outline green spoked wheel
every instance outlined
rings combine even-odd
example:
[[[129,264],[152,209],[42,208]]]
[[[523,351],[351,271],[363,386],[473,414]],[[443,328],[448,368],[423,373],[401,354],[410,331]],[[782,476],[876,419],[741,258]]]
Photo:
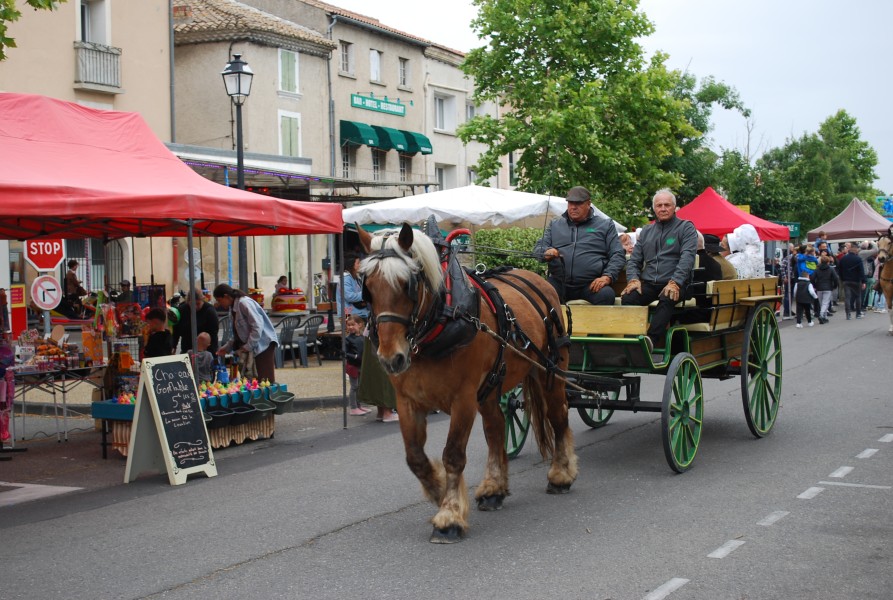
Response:
[[[598,428],[604,426],[612,416],[614,411],[609,409],[594,408],[578,407],[577,409],[580,417],[586,425],[592,428]],[[611,391],[607,392],[597,392],[603,395],[603,399],[613,401],[617,400],[619,396],[619,391]]]
[[[760,438],[769,434],[775,423],[781,400],[782,372],[782,354],[779,329],[774,312],[768,304],[760,304],[749,315],[745,328],[745,336],[743,341],[741,363],[741,386],[744,411],[748,426],[753,435]]]
[[[505,447],[509,459],[514,458],[521,452],[527,437],[530,426],[529,416],[525,409],[525,401],[522,388],[519,384],[500,398],[500,407],[505,418]]]
[[[688,353],[680,353],[674,357],[667,371],[662,403],[662,433],[664,453],[669,466],[679,474],[689,469],[693,461],[700,442],[702,431],[704,403],[703,388],[699,368],[693,356]]]

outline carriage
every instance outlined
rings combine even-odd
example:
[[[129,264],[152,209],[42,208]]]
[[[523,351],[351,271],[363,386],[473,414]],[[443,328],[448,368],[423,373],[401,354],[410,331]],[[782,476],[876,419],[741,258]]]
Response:
[[[695,321],[672,326],[668,329],[664,351],[654,351],[647,336],[649,307],[627,306],[594,306],[575,300],[565,306],[571,342],[570,363],[565,375],[568,406],[576,409],[585,424],[593,428],[604,427],[616,410],[661,413],[662,447],[669,466],[679,474],[692,466],[701,439],[705,400],[702,380],[740,378],[741,394],[746,422],[753,435],[759,438],[769,434],[775,422],[781,398],[782,354],[774,304],[780,300],[775,277],[704,282],[692,298],[676,309],[679,321]],[[521,389],[516,388],[503,395],[501,403],[506,419],[506,449],[509,456],[517,456],[526,441],[528,426]],[[661,399],[642,398],[640,392],[642,374],[662,375],[666,377]]]

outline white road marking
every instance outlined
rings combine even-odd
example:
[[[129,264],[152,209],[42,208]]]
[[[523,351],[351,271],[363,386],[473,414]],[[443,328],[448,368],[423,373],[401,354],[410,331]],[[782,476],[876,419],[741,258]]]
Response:
[[[772,525],[789,514],[789,511],[775,511],[767,516],[757,523],[759,525],[765,526],[767,527]]]
[[[730,540],[706,556],[712,558],[720,559],[724,558],[739,547],[746,543],[742,540]]]
[[[870,448],[865,450],[856,456],[856,458],[861,458],[859,459],[868,458],[872,456],[876,453],[879,452],[877,451],[879,450]]]
[[[893,442],[893,433],[889,434],[887,434],[883,436],[877,441],[884,443],[888,443]]]
[[[812,499],[816,497],[820,493],[825,490],[824,488],[818,487],[811,487],[796,497],[799,499]]]
[[[854,467],[846,466],[842,466],[830,474],[829,477],[836,478],[840,478],[844,477],[854,470]]]
[[[83,489],[78,487],[50,486],[45,485],[4,482],[0,481],[0,486],[5,486],[19,488],[14,490],[0,493],[0,508],[34,500],[47,497],[71,492]]]
[[[838,482],[820,481],[819,483],[827,485],[839,486],[846,487],[863,488],[874,489],[882,489],[886,490],[893,489],[893,486],[892,486],[861,484]]]
[[[671,593],[677,590],[689,582],[689,579],[679,578],[673,578],[645,596],[643,600],[661,600],[667,597]]]

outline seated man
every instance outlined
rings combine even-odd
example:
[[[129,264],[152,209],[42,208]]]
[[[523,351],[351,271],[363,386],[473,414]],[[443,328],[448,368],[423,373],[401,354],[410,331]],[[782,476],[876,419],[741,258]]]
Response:
[[[693,269],[697,248],[697,232],[692,222],[680,219],[676,215],[676,198],[669,189],[661,189],[654,195],[652,204],[656,220],[639,231],[638,240],[627,266],[627,278],[629,282],[621,295],[622,305],[647,305],[657,299],[658,304],[650,322],[648,335],[653,345],[658,346],[662,343],[671,320],[675,303],[683,297]]]
[[[539,260],[550,262],[548,281],[556,290],[561,301],[580,299],[599,305],[610,305],[614,303],[615,293],[611,285],[618,277],[624,265],[625,255],[612,220],[595,215],[590,203],[590,193],[585,187],[578,186],[571,189],[567,194],[568,210],[561,216],[556,218],[548,225],[544,234],[534,247],[534,254]],[[559,255],[564,261],[564,269],[560,269]]]

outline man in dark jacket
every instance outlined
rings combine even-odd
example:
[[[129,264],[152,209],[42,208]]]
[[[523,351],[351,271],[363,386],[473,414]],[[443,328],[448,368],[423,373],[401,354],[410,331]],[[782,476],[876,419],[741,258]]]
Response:
[[[846,319],[850,320],[854,311],[857,319],[863,318],[861,302],[862,291],[866,286],[866,278],[863,259],[859,256],[860,248],[858,242],[850,242],[847,253],[841,257],[838,263],[838,274],[845,290],[845,297]]]
[[[675,303],[683,298],[693,270],[697,248],[697,232],[692,222],[676,217],[676,198],[669,189],[662,189],[655,194],[652,204],[656,220],[639,231],[637,243],[627,264],[627,276],[628,284],[621,294],[622,304],[646,306],[655,300],[659,301],[649,325],[648,335],[655,347],[662,346],[666,332],[671,320]]]
[[[211,344],[208,350],[212,355],[217,353],[218,341],[219,321],[217,312],[213,306],[205,301],[202,290],[196,290],[187,298],[187,302],[195,303],[197,334],[205,332],[210,336]],[[182,353],[186,353],[192,349],[191,314],[190,306],[186,303],[179,306],[180,318],[173,331],[172,344],[175,352],[179,342]]]
[[[614,303],[615,293],[611,285],[618,277],[625,264],[625,254],[613,223],[610,219],[596,216],[590,202],[591,196],[586,187],[578,186],[571,189],[567,194],[568,209],[563,215],[553,220],[547,227],[543,237],[535,245],[534,254],[539,260],[550,262],[548,280],[556,290],[562,302],[567,300],[582,299],[594,304],[609,305]],[[558,257],[563,258],[564,271],[559,266]]]

